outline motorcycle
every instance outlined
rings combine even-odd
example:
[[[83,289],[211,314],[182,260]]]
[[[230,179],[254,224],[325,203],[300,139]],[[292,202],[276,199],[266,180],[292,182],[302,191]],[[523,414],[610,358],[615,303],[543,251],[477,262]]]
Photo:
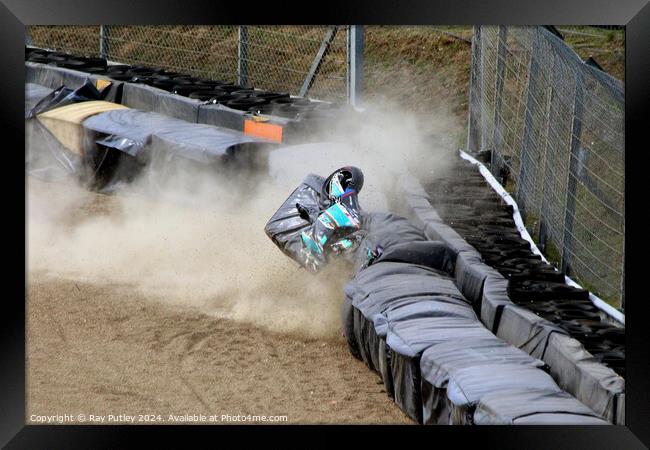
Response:
[[[363,174],[360,169],[352,166],[346,166],[335,171],[325,179],[313,174],[308,175],[303,182],[289,197],[268,222],[265,227],[265,232],[282,251],[309,271],[316,273],[328,264],[332,258],[341,258],[352,257],[364,235],[362,224],[363,216],[357,197],[363,185]]]

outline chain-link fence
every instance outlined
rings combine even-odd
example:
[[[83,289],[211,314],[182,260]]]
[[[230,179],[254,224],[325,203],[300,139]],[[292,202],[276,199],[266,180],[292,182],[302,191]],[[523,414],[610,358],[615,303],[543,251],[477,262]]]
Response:
[[[350,26],[192,26],[29,26],[28,31],[33,45],[82,55],[95,56],[102,54],[115,62],[152,66],[203,77],[246,82],[255,87],[299,95],[309,86],[308,97],[331,101],[346,101],[350,94],[357,101],[403,108],[438,127],[439,118],[452,116],[458,119],[449,133],[460,146],[466,117],[472,27],[458,26],[435,27],[429,26],[363,26],[361,53],[352,56],[353,40]],[[352,74],[350,68],[353,62],[361,60],[360,74]],[[350,88],[353,83],[363,88],[354,92]]]
[[[307,93],[309,97],[332,101],[345,101],[347,97],[347,26],[193,26],[30,26],[28,30],[33,45],[78,54],[93,56],[102,55],[115,62],[144,65],[185,73],[196,76],[235,82],[240,82],[263,89],[288,92],[295,95]]]
[[[423,26],[365,26],[364,80],[364,99],[381,105],[384,100],[388,100],[387,104],[392,108],[418,115],[422,121],[440,122],[441,118],[458,117],[458,130],[447,129],[448,134],[462,133],[466,128],[460,124],[467,118],[467,101],[472,31],[471,27],[452,26],[443,27]],[[456,148],[463,143],[458,138]]]
[[[622,83],[582,60],[562,39],[543,27],[480,26],[475,28],[473,40],[468,137],[468,151],[492,150],[491,169],[515,195],[524,215],[527,226],[549,258],[560,264],[563,270],[597,295],[616,306],[624,301],[623,277],[624,229],[624,89]]]

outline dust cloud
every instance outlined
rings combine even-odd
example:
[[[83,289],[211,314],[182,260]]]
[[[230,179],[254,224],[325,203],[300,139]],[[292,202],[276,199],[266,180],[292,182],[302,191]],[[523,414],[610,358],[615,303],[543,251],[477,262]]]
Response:
[[[341,165],[354,164],[363,169],[366,182],[360,196],[361,204],[366,211],[392,208],[396,201],[395,179],[408,170],[421,177],[430,177],[445,171],[445,160],[454,152],[453,144],[445,143],[455,125],[451,114],[423,120],[385,104],[366,105],[369,117],[351,131],[345,121],[321,132],[328,142],[271,150],[269,172],[247,177],[217,177],[180,170],[161,188],[153,190],[143,177],[110,196],[89,192],[71,183],[47,183],[27,178],[27,246],[28,278],[60,278],[89,283],[115,286],[127,293],[133,289],[157,301],[195,309],[208,314],[253,324],[273,331],[317,338],[335,338],[340,335],[340,304],[343,298],[343,287],[350,277],[349,268],[334,264],[318,275],[309,274],[281,252],[264,233],[264,225],[309,171],[325,176]]]

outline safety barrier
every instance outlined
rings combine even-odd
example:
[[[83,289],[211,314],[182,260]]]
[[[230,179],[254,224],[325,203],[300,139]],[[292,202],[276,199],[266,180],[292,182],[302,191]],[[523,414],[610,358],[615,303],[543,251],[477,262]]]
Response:
[[[292,142],[305,139],[309,134],[304,131],[314,128],[314,124],[336,119],[345,108],[345,114],[352,114],[356,111],[351,107],[290,96],[286,94],[259,90],[217,81],[193,78],[188,75],[161,71],[161,69],[110,64],[100,58],[85,58],[33,48],[26,48],[26,81],[54,89],[64,85],[73,89],[83,84],[86,79],[102,83],[110,81],[115,92],[110,100],[132,108],[161,114],[195,123],[200,123],[228,128],[279,142]]]
[[[624,424],[624,379],[608,366],[608,353],[599,359],[593,356],[598,350],[598,342],[580,342],[573,336],[583,329],[575,330],[567,320],[559,322],[560,326],[541,316],[543,302],[529,300],[537,298],[550,298],[559,312],[557,317],[571,317],[572,308],[579,309],[581,314],[592,317],[591,308],[596,309],[588,300],[588,292],[569,286],[564,288],[557,283],[527,282],[518,277],[543,279],[550,275],[544,270],[509,270],[505,265],[499,265],[501,272],[486,264],[485,256],[495,263],[507,257],[515,259],[532,253],[511,236],[502,237],[514,246],[503,256],[486,246],[483,254],[470,245],[444,221],[451,220],[458,229],[481,245],[487,240],[474,235],[479,226],[494,227],[498,224],[505,225],[497,231],[502,234],[507,226],[515,227],[514,221],[502,215],[483,213],[492,224],[481,225],[480,214],[473,209],[453,208],[462,202],[473,201],[485,202],[485,196],[474,201],[469,194],[471,188],[464,189],[464,197],[446,203],[445,196],[453,198],[453,194],[438,189],[439,197],[434,199],[444,206],[442,213],[431,204],[433,198],[413,177],[405,177],[401,182],[410,216],[423,226],[429,238],[443,241],[458,252],[455,269],[456,280],[463,293],[473,305],[484,325],[504,341],[545,362],[557,384],[601,417],[616,424]],[[593,319],[590,326],[599,332],[593,338],[619,345],[619,336],[625,331],[604,322],[600,325]],[[515,411],[514,404],[498,400],[495,394],[476,414],[482,418],[477,423],[486,420],[488,409],[490,418],[500,414],[491,409],[494,405]],[[460,166],[452,172],[470,186],[472,182],[467,167]],[[536,267],[534,254],[528,266]],[[535,291],[551,285],[554,290]],[[552,396],[548,404],[553,404],[558,396]],[[575,299],[561,302],[561,298]],[[437,180],[443,185],[445,180]],[[461,217],[467,211],[467,217]]]
[[[597,424],[603,423],[600,415],[619,421],[624,395],[580,400],[595,411],[585,407],[562,391],[563,386],[576,390],[578,396],[584,396],[587,391],[581,381],[575,389],[563,380],[559,386],[542,370],[544,357],[562,361],[562,355],[548,351],[536,359],[499,338],[504,312],[523,309],[504,299],[500,321],[496,327],[497,337],[482,324],[477,313],[482,314],[488,284],[495,279],[504,279],[499,273],[481,261],[481,254],[450,226],[445,224],[420,192],[407,199],[423,228],[418,228],[404,218],[393,214],[370,214],[364,224],[369,233],[361,244],[356,266],[357,274],[346,288],[343,315],[347,339],[353,353],[381,375],[387,392],[408,415],[418,422],[464,424],[490,422],[523,423],[520,418],[537,416],[538,423],[562,423],[569,421]],[[220,159],[233,146],[250,142],[239,132],[236,144],[228,143],[228,135],[212,127],[154,113],[127,109],[99,114],[83,121],[82,126],[103,149],[113,148],[136,159],[154,141],[175,155],[201,163],[211,160],[207,153]],[[30,103],[59,83],[77,87],[88,79],[65,69],[34,65],[29,71],[28,81],[45,83],[39,87],[31,86]],[[548,401],[538,408],[533,402],[522,415],[512,409],[506,401],[514,396],[524,397],[526,392],[535,392]],[[152,89],[143,90],[133,97],[168,111]],[[455,346],[457,354],[466,354],[460,361],[442,357],[443,345]],[[194,117],[193,105],[184,99],[178,113],[184,117]],[[112,96],[126,95],[127,85],[117,83],[110,87]],[[155,121],[155,127],[129,127],[129,123],[151,123]],[[549,337],[544,340],[544,347],[553,348]],[[171,102],[175,100],[163,91],[160,95]],[[501,354],[498,364],[490,355]],[[509,339],[518,334],[516,330],[505,336]],[[527,328],[524,320],[517,330]],[[562,372],[557,370],[554,375],[561,378]],[[580,369],[589,367],[581,362]],[[474,348],[474,353],[462,352]]]
[[[156,113],[131,109],[117,103],[91,99],[102,96],[89,79],[84,78],[84,84],[79,85],[80,79],[69,83],[78,89],[56,89],[31,83],[26,83],[26,169],[29,174],[48,179],[71,177],[92,189],[107,192],[124,181],[128,182],[145,173],[150,187],[154,188],[164,182],[180,165],[191,166],[197,171],[226,174],[235,169],[239,172],[264,168],[266,160],[266,149],[275,143],[228,129],[190,122]],[[42,76],[31,79],[58,84],[56,74],[47,69],[42,71]],[[65,99],[72,96],[80,96],[83,91],[92,98],[83,97],[86,101],[67,104]],[[114,94],[116,86],[110,85],[108,95]],[[63,77],[76,76],[64,73]],[[47,109],[52,104],[55,109]]]
[[[382,378],[387,393],[404,412],[421,424],[517,423],[521,416],[504,409],[501,416],[489,409],[493,403],[481,404],[485,396],[523,397],[522,393],[534,392],[550,400],[539,408],[530,403],[522,416],[531,416],[527,423],[566,423],[601,424],[608,423],[596,413],[562,390],[544,370],[545,363],[497,337],[482,324],[474,309],[480,307],[484,280],[489,276],[500,276],[497,272],[480,262],[480,255],[448,226],[439,221],[428,228],[429,236],[404,218],[390,214],[370,214],[364,227],[368,232],[356,255],[367,264],[357,264],[357,275],[346,285],[342,313],[345,332],[351,352]],[[419,210],[420,220],[427,215],[424,203],[415,195],[406,201]],[[475,418],[479,405],[483,413]],[[439,240],[432,241],[429,235],[435,235]]]

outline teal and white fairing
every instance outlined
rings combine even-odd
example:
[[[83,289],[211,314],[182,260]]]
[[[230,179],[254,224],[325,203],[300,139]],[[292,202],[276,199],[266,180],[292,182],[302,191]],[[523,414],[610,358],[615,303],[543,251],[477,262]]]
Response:
[[[357,199],[357,191],[348,187],[344,187],[345,180],[342,174],[335,174],[332,178],[329,187],[328,195],[331,205],[320,213],[312,226],[305,230],[301,234],[303,249],[307,267],[313,271],[317,271],[325,264],[330,253],[339,254],[351,252],[355,249],[360,238],[358,233],[361,229],[361,216]]]

